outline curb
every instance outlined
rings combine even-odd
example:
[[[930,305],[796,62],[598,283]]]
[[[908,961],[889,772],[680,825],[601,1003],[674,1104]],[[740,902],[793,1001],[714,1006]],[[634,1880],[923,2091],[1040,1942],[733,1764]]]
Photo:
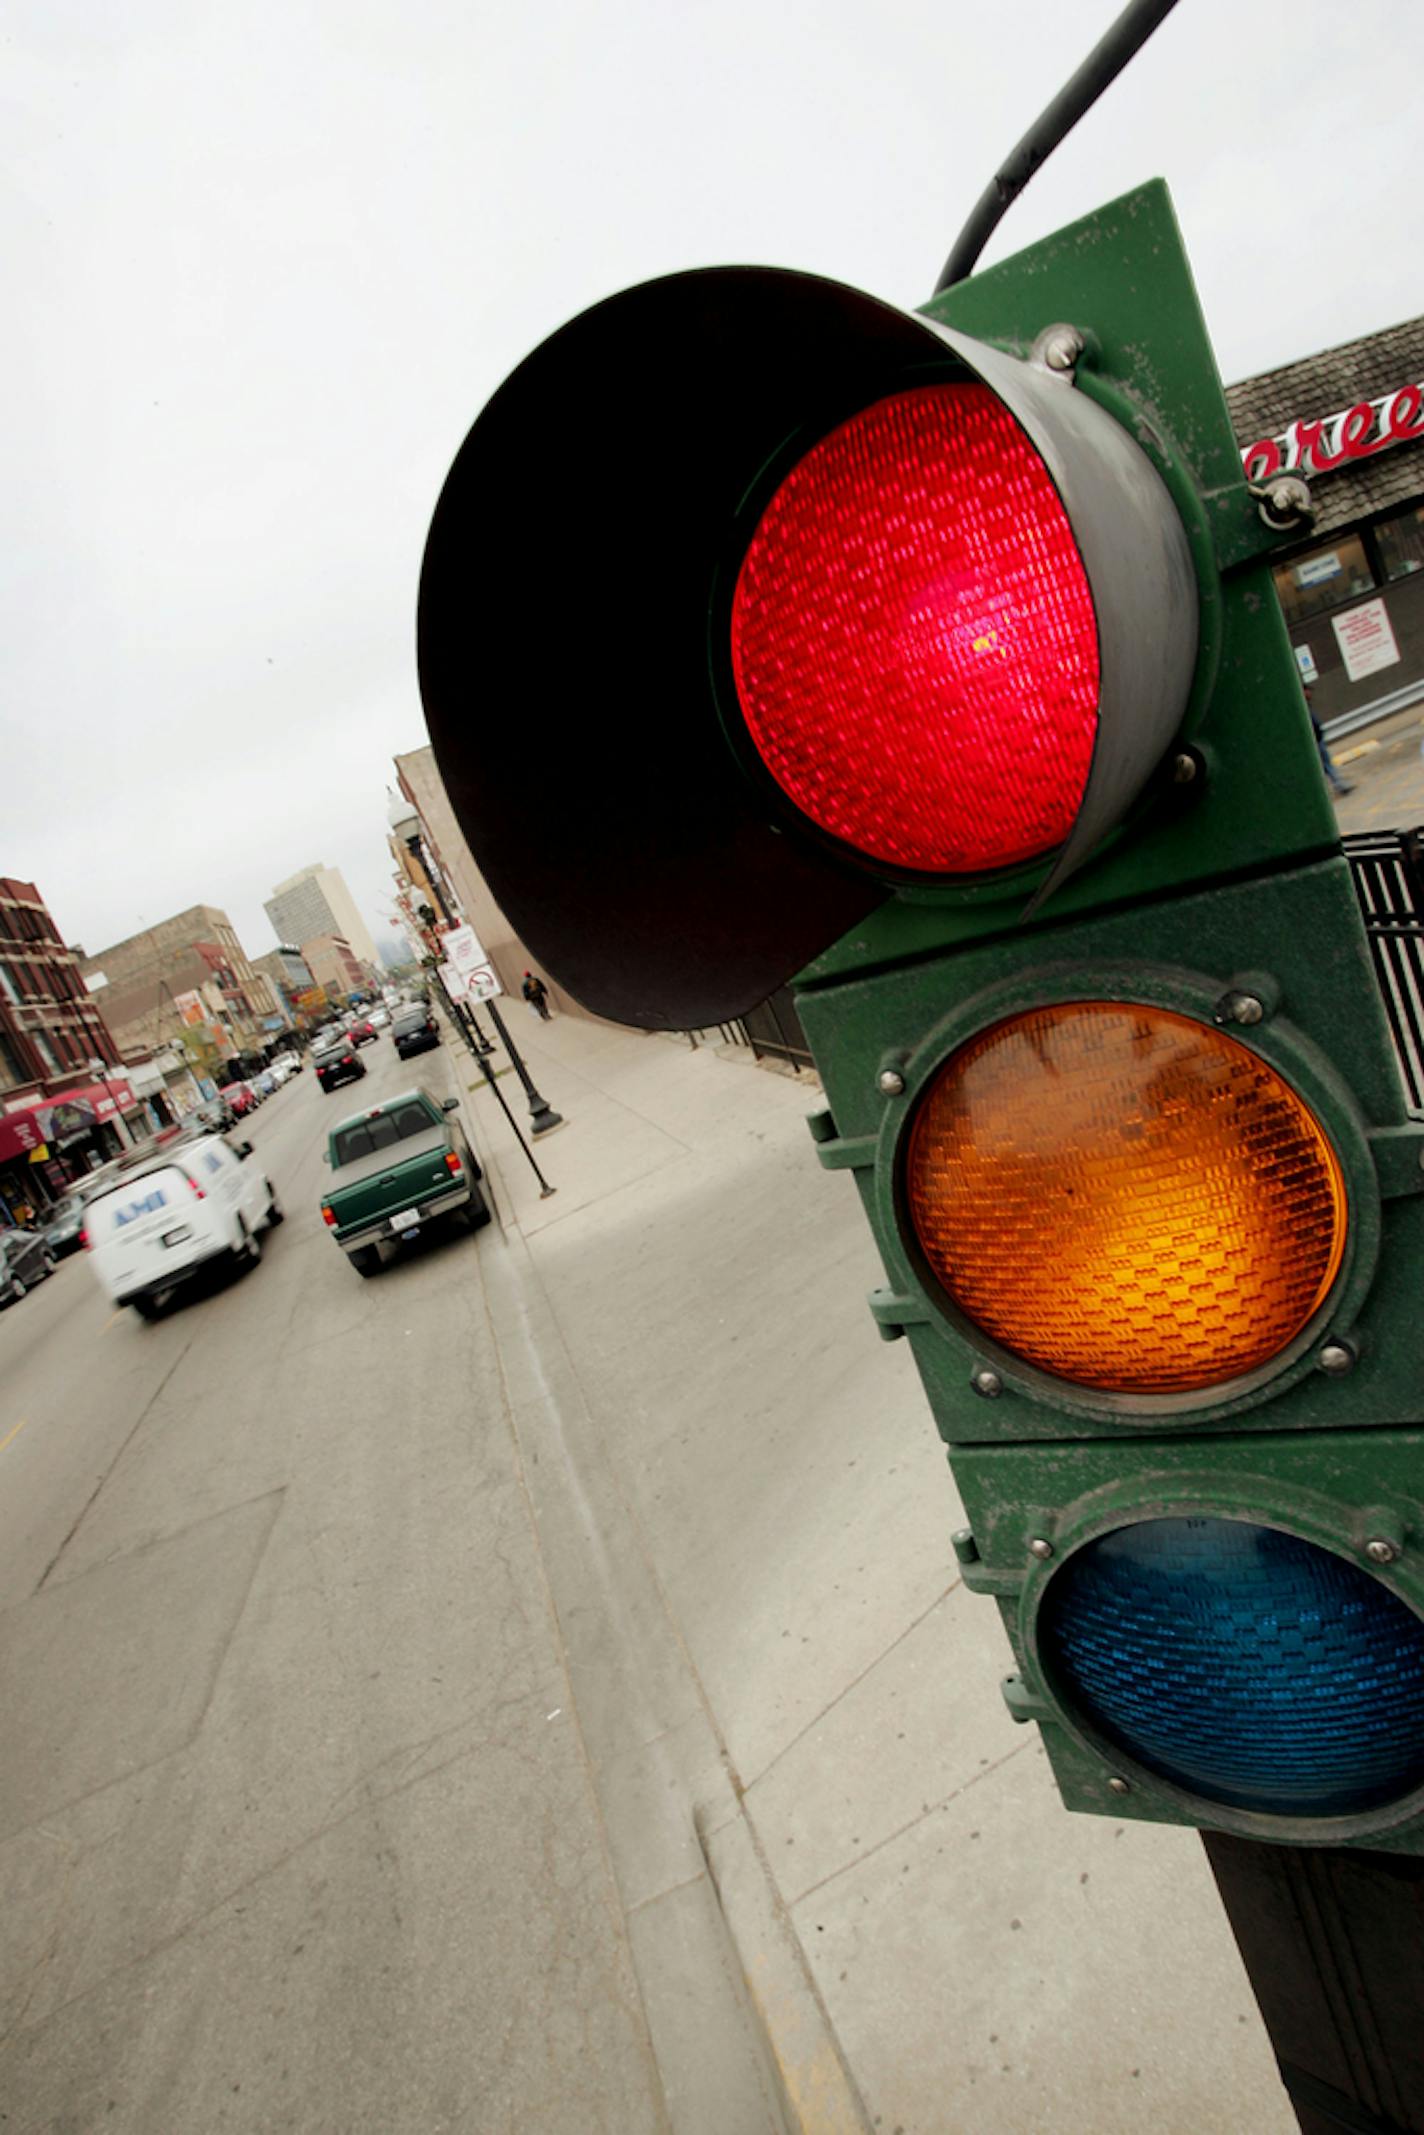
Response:
[[[480,1257],[486,1306],[522,1477],[566,1662],[573,1707],[599,1809],[669,2123],[675,2135],[869,2135],[871,2124],[764,1859],[703,1689],[673,1621],[634,1513],[618,1486],[527,1242],[492,1192],[500,1229],[487,1231]],[[451,1074],[488,1182],[498,1162],[480,1142],[458,1073]]]

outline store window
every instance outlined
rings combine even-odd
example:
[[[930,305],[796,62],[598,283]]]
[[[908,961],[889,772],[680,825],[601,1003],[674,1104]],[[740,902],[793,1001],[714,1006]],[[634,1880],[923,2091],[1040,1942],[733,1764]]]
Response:
[[[1378,523],[1375,532],[1386,580],[1393,581],[1424,569],[1424,506],[1413,506],[1392,519]]]
[[[1292,626],[1360,594],[1372,590],[1376,583],[1360,536],[1344,532],[1334,540],[1274,570],[1274,578],[1287,625]]]

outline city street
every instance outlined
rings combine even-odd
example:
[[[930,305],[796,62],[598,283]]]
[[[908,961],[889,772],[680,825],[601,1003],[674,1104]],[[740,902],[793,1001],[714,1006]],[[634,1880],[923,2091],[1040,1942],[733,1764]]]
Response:
[[[387,1035],[362,1052],[369,1078],[324,1097],[308,1069],[241,1127],[288,1211],[256,1267],[147,1325],[104,1301],[81,1254],[0,1319],[0,2126],[12,2130],[433,2129],[859,2135],[865,2130],[1217,2135],[1293,2124],[1195,1833],[1064,1812],[1034,1730],[1014,1727],[997,1691],[1009,1654],[993,1608],[962,1587],[948,1538],[962,1516],[908,1355],[879,1342],[861,1303],[879,1268],[855,1195],[815,1164],[804,1124],[815,1080],[756,1070],[745,1051],[505,1008],[540,1088],[568,1121],[538,1145],[549,1199],[450,1029],[440,1050],[400,1064]],[[482,1233],[430,1237],[363,1283],[319,1221],[329,1124],[415,1081],[460,1097],[497,1209]],[[1418,711],[1345,747],[1344,828],[1424,819]],[[523,1121],[523,1098],[501,1060],[500,1089]]]
[[[288,1212],[256,1268],[150,1325],[107,1304],[80,1253],[0,1321],[0,2126],[16,2131],[275,2129],[651,2130],[666,2123],[485,1317],[478,1258],[497,1233],[435,1238],[363,1283],[319,1221],[324,1131],[363,1101],[425,1079],[442,1096],[450,1086],[445,1049],[401,1064],[387,1035],[363,1052],[369,1079],[325,1097],[307,1070],[242,1126]]]
[[[1399,231],[1424,9],[1231,9],[1135,0],[990,13],[747,7],[524,10],[19,5],[6,20],[11,518],[0,932],[0,2135],[1284,2135],[1424,2125],[1424,459],[1424,315]]]

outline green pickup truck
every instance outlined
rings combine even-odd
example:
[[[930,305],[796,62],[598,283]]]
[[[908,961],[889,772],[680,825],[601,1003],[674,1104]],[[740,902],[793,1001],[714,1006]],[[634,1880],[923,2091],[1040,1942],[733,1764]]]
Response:
[[[334,1176],[321,1204],[323,1219],[361,1277],[375,1276],[382,1264],[381,1243],[415,1238],[434,1219],[447,1217],[472,1231],[489,1221],[489,1210],[479,1187],[481,1174],[462,1133],[449,1116],[457,1110],[456,1098],[438,1102],[426,1089],[416,1087],[340,1121],[331,1132],[325,1158]]]

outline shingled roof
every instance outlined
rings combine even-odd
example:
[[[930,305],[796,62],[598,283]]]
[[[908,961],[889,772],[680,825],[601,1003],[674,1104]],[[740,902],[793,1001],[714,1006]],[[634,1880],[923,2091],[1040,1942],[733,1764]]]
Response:
[[[1416,318],[1226,387],[1226,400],[1242,451],[1258,440],[1282,433],[1293,420],[1320,418],[1424,379],[1424,318]],[[1309,477],[1317,508],[1314,535],[1324,535],[1424,494],[1424,437],[1388,449],[1371,458],[1348,462],[1343,468]]]

